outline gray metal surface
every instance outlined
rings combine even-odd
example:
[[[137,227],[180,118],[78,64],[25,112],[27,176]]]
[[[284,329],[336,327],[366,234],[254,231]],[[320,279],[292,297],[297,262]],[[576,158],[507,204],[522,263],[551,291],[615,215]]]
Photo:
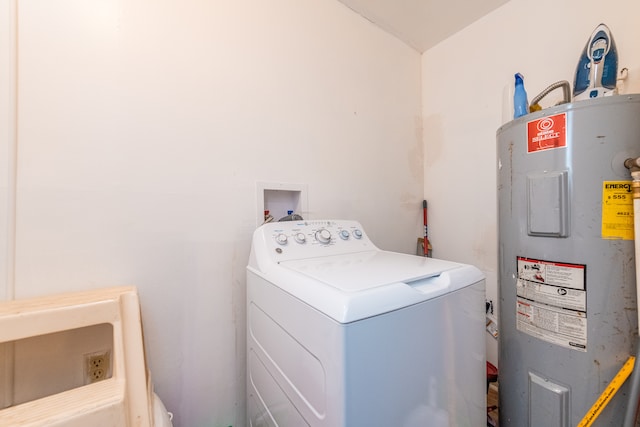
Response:
[[[500,427],[576,426],[635,349],[637,329],[633,240],[602,238],[603,182],[630,180],[630,175],[622,164],[626,158],[640,156],[640,95],[625,95],[583,101],[542,110],[510,122],[497,130],[498,166],[500,340],[499,345]],[[538,119],[566,113],[566,146],[528,153],[527,124]],[[598,426],[622,426],[628,384],[625,384],[593,425]],[[551,313],[549,330],[560,327],[560,334],[550,333],[517,320],[535,318],[541,323],[541,313]],[[573,314],[577,324],[586,325],[581,333],[579,326],[571,332],[583,337],[561,342],[562,333],[570,328]],[[543,268],[555,269],[557,276],[546,283],[534,274],[541,264]],[[523,283],[530,287],[531,306],[523,306]],[[567,293],[575,296],[573,304],[561,302]],[[547,297],[541,292],[542,288],[558,292]]]

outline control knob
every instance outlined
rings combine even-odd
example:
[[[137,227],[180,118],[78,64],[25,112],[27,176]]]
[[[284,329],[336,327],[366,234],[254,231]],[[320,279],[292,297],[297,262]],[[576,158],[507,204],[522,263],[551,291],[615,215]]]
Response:
[[[275,239],[278,244],[282,245],[286,245],[288,240],[287,236],[284,234],[281,233],[277,235]]]
[[[331,239],[331,234],[329,230],[325,229],[320,229],[322,230],[318,230],[315,234],[315,238],[322,244],[326,244],[330,243]]]

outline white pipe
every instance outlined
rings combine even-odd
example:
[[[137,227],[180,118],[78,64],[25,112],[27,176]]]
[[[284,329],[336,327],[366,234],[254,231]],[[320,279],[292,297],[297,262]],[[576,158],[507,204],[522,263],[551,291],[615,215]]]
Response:
[[[15,300],[15,268],[16,246],[16,218],[17,178],[18,106],[18,0],[14,0],[6,3],[8,15],[8,26],[6,35],[8,40],[7,60],[8,64],[7,71],[7,95],[8,115],[6,119],[7,130],[6,134],[8,159],[7,166],[7,198],[6,202],[7,210],[6,237],[7,235],[5,266],[6,270],[4,295],[7,300]],[[0,403],[1,407],[12,406],[14,399],[15,385],[14,381],[15,359],[15,348],[13,343],[5,343],[4,348],[4,366],[0,367],[3,371],[3,385],[4,392]]]
[[[640,185],[640,158],[625,160],[625,166],[631,170],[633,195],[634,234],[636,285],[638,326],[640,329],[640,235],[640,197],[638,197],[638,188]],[[630,380],[630,388],[628,396],[628,401],[623,426],[626,427],[632,427],[636,425],[636,421],[640,396],[640,337],[639,335],[636,350],[636,358],[633,371]]]
[[[636,284],[637,304],[638,326],[640,329],[640,255],[640,198],[634,198],[633,212],[634,216],[634,233],[635,255],[634,253],[635,261]],[[637,185],[640,181],[640,171],[635,171],[631,173],[633,181]]]
[[[17,173],[18,116],[18,36],[17,32],[18,22],[18,1],[14,0],[8,4],[10,17],[10,23],[7,35],[9,40],[8,47],[8,60],[9,64],[7,68],[8,76],[7,86],[8,104],[7,131],[7,153],[8,157],[7,172],[7,218],[6,229],[7,235],[6,258],[6,273],[5,298],[12,301],[15,297],[15,268],[16,232]]]

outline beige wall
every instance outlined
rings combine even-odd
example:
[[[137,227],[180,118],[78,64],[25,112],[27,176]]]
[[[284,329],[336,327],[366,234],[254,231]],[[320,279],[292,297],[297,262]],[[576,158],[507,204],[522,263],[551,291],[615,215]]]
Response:
[[[19,298],[55,292],[124,284],[139,286],[148,354],[158,393],[176,416],[176,426],[244,426],[245,315],[244,302],[245,270],[256,213],[256,182],[307,184],[309,212],[301,212],[306,218],[357,218],[380,248],[413,253],[420,230],[423,187],[420,55],[337,2],[302,0],[134,1],[126,0],[23,0],[18,3],[18,161],[15,283],[0,282]],[[1,24],[0,71],[15,66]],[[7,165],[11,140],[3,132],[0,136],[0,161]],[[12,0],[1,0],[1,22],[10,21]],[[0,122],[12,124],[10,108],[1,105]],[[6,226],[2,226],[0,248],[7,247]],[[5,92],[11,81],[3,72],[0,87]],[[0,220],[8,206],[3,191]],[[0,187],[8,181],[2,167]]]
[[[595,27],[602,22],[608,25],[613,34],[619,54],[619,68],[629,68],[629,80],[620,88],[627,93],[640,93],[640,3],[621,0],[604,3],[594,0],[540,1],[512,0],[507,4],[423,54],[422,60],[425,169],[425,196],[429,203],[429,228],[435,256],[473,264],[483,270],[487,277],[487,296],[497,303],[497,235],[496,152],[496,129],[512,118],[513,73],[520,72],[525,76],[525,84],[530,100],[550,84],[560,80],[573,81],[576,65],[583,48]],[[488,359],[497,364],[497,341],[487,335]],[[558,90],[543,101],[543,106],[551,106],[562,94]]]

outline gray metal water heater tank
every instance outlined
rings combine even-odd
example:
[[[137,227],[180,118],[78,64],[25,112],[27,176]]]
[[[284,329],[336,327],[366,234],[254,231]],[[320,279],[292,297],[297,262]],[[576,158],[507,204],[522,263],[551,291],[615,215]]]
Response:
[[[630,187],[630,174],[623,164],[626,159],[640,157],[640,94],[599,98],[553,107],[527,115],[506,124],[497,131],[498,166],[499,256],[499,390],[501,427],[574,427],[579,423],[635,349],[637,334],[633,225],[633,205]],[[622,426],[627,401],[628,381],[595,421],[593,426]]]

